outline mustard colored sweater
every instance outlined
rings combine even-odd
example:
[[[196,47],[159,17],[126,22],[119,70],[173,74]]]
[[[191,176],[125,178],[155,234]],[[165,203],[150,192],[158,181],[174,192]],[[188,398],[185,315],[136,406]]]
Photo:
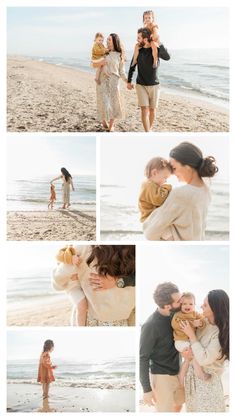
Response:
[[[93,45],[92,52],[92,60],[96,60],[101,58],[104,57],[107,51],[107,50],[103,44],[99,44],[95,42]]]
[[[174,314],[174,315],[172,319],[171,324],[172,327],[174,332],[173,331],[174,340],[186,341],[190,340],[189,339],[185,333],[181,330],[180,326],[180,322],[186,320],[187,320],[194,329],[194,330],[198,329],[194,326],[193,325],[193,321],[196,320],[200,320],[202,321],[202,325],[197,327],[200,328],[204,328],[206,325],[206,321],[203,315],[195,311],[193,312],[188,313],[184,313],[180,311],[179,311]]]
[[[172,189],[171,185],[165,184],[161,186],[158,185],[153,181],[149,179],[142,184],[140,193],[139,198],[139,209],[141,213],[140,222],[144,222],[149,215],[153,212],[153,210],[161,206],[164,202]]]

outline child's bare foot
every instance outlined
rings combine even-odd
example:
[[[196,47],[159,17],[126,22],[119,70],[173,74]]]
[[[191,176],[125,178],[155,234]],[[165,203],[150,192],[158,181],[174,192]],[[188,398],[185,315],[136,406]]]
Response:
[[[101,83],[100,79],[96,79],[95,77],[95,81],[99,86]]]
[[[105,120],[101,122],[103,123],[102,124],[103,128],[108,129],[109,128],[108,124]]]

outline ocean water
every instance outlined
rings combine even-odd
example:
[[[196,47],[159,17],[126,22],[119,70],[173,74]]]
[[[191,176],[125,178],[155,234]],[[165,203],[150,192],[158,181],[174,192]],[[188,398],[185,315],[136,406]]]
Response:
[[[81,388],[79,387],[88,388],[121,389],[135,389],[135,359],[128,357],[111,360],[106,360],[98,362],[89,361],[85,362],[80,360],[71,362],[65,360],[53,358],[52,361],[58,366],[55,372],[55,376],[56,380],[54,386]],[[7,376],[8,384],[36,384],[38,364],[38,359],[36,360],[22,361],[16,360],[12,361],[8,361],[7,368]]]
[[[159,76],[162,87],[169,89],[174,93],[197,97],[223,106],[228,108],[229,98],[229,58],[227,49],[192,49],[190,50],[174,50],[170,51],[171,59],[166,62],[162,59],[159,71]],[[79,57],[57,57],[37,56],[29,57],[35,60],[48,62],[60,66],[76,68],[86,72],[95,72],[90,66],[90,58],[89,53],[81,53]],[[128,71],[132,56],[132,51],[126,51],[126,71]]]
[[[142,225],[139,220],[138,201],[138,196],[125,186],[117,185],[101,185],[101,240],[127,240],[131,241],[136,240],[145,240],[142,231]],[[208,240],[216,240],[214,239],[224,240],[228,240],[229,224],[229,186],[227,182],[212,181],[210,188],[212,196],[211,202],[208,213],[206,235]]]
[[[7,191],[7,211],[14,211],[47,210],[47,206],[50,195],[50,186],[49,182],[53,179],[53,176],[43,176],[41,177],[33,178],[29,180],[25,179],[8,180]],[[96,178],[92,175],[89,176],[85,175],[75,175],[73,178],[73,182],[75,189],[74,193],[71,189],[71,209],[75,209],[83,211],[95,211],[96,201]],[[55,182],[57,199],[54,204],[55,209],[62,206],[62,182],[60,181]]]
[[[52,267],[46,268],[39,268],[35,267],[35,272],[22,275],[14,275],[8,276],[7,281],[7,305],[9,310],[18,309],[22,309],[26,307],[34,305],[38,303],[46,302],[50,299],[60,298],[64,297],[64,293],[56,293],[53,289],[51,285],[51,277],[52,273],[53,259],[52,261]]]

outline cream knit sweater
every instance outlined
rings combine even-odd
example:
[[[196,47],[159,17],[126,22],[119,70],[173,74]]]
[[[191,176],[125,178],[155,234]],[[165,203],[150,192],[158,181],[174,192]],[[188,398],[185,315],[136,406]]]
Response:
[[[154,210],[144,222],[143,227],[144,234],[147,240],[171,240],[178,241],[195,240],[197,241],[204,240],[207,214],[208,208],[210,201],[210,195],[209,188],[205,185],[201,187],[193,186],[189,184],[173,189],[162,206]]]
[[[224,358],[220,359],[221,357],[221,347],[219,341],[219,330],[217,326],[208,323],[204,329],[197,329],[196,333],[198,341],[193,343],[191,346],[193,353],[195,359],[196,359],[200,366],[205,367],[210,371],[215,372],[220,375],[223,371],[224,365]]]

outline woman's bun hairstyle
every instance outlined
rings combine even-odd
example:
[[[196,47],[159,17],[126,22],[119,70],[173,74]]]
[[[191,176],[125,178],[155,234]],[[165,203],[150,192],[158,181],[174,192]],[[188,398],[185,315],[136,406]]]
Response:
[[[209,178],[214,176],[218,172],[218,168],[216,165],[216,159],[212,156],[208,156],[204,158],[201,150],[195,145],[191,143],[187,142],[182,142],[171,150],[169,155],[177,161],[183,165],[187,165],[195,169],[200,177],[207,177]]]
[[[208,178],[212,177],[218,172],[218,168],[216,165],[216,161],[214,157],[212,156],[208,156],[204,158],[203,158],[201,163],[198,169],[197,168],[200,177],[208,177]]]

